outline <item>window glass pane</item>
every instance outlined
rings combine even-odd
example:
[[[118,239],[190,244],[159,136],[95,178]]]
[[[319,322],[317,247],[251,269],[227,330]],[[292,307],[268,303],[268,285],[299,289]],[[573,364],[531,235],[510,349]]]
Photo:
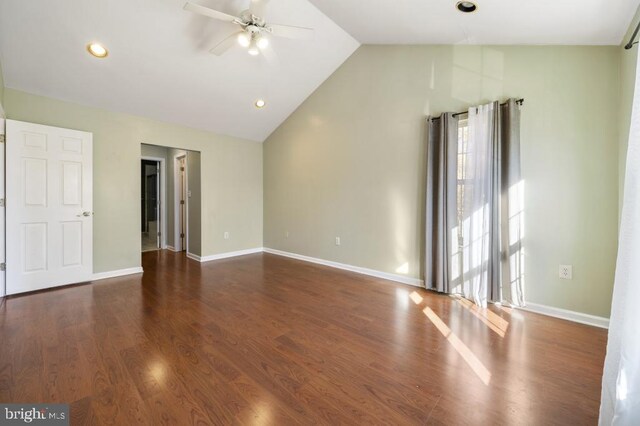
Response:
[[[472,184],[471,176],[469,176],[469,170],[467,170],[467,159],[470,151],[468,141],[469,134],[468,129],[468,124],[467,119],[459,120],[458,131],[457,179],[457,232],[458,246],[462,248],[464,233],[464,219],[465,193],[468,192]]]

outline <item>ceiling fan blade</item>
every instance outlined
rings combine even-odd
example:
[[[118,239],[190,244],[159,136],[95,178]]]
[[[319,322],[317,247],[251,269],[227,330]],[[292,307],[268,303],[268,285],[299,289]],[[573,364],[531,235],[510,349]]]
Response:
[[[265,18],[264,17],[266,6],[269,1],[270,0],[251,0],[249,11],[254,15],[261,18]]]
[[[310,28],[300,27],[286,25],[272,24],[267,25],[270,29],[272,34],[275,36],[293,39],[297,39],[308,40],[314,38],[314,30]]]
[[[241,31],[232,34],[224,39],[211,49],[210,48],[210,53],[211,53],[217,56],[221,56],[223,54],[233,46],[237,41],[238,35],[243,32]]]
[[[184,10],[186,10],[202,15],[215,19],[228,22],[241,22],[240,18],[218,11],[200,5],[192,2],[187,2],[184,6]]]

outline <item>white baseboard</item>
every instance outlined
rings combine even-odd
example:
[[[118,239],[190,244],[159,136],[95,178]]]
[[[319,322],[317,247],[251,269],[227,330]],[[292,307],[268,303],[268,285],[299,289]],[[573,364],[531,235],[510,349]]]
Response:
[[[302,255],[268,248],[263,248],[264,252],[277,255],[313,263],[353,272],[384,279],[410,285],[418,287],[424,287],[423,280],[419,279],[370,269],[326,260]]]
[[[104,272],[94,273],[92,277],[92,281],[100,280],[110,278],[118,277],[135,274],[143,273],[143,267],[134,267],[125,269],[109,271]]]
[[[304,261],[384,279],[418,287],[424,287],[423,280],[346,264],[326,260],[284,251],[268,248],[254,248],[249,249],[206,256],[203,257],[187,252],[187,257],[200,262],[205,262],[263,252]],[[607,318],[554,307],[535,303],[527,303],[526,307],[517,308],[527,311],[553,317],[606,329],[609,327],[609,319]],[[142,272],[142,267],[94,274],[94,280],[133,274]],[[171,250],[173,247],[166,247]]]
[[[166,248],[166,249],[171,251],[174,252],[178,252],[178,251],[175,247],[167,245]]]
[[[223,259],[240,256],[252,254],[259,253],[263,252],[263,247],[258,247],[260,248],[255,248],[223,253],[212,255],[204,256],[200,256],[187,252],[187,257],[191,259],[195,260],[199,262],[206,262]]]
[[[568,310],[544,305],[533,303],[527,303],[525,307],[520,307],[519,309],[549,316],[584,324],[608,329],[609,325],[609,319],[607,318]]]
[[[186,257],[193,260],[200,262],[202,258],[199,256],[191,253],[187,251],[186,253]]]

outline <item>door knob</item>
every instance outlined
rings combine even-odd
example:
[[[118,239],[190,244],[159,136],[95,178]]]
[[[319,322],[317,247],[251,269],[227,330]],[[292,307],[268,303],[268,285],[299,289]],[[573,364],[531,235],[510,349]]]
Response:
[[[75,216],[79,217],[90,217],[93,213],[94,212],[85,211],[83,212],[81,212],[83,213]]]

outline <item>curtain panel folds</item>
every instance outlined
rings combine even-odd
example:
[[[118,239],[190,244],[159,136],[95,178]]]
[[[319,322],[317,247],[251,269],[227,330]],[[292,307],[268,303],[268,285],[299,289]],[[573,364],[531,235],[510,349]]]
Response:
[[[460,116],[445,112],[439,119],[428,118],[427,144],[425,286],[429,289],[445,293],[460,294],[484,308],[488,302],[505,302],[517,306],[524,305],[522,234],[523,216],[522,193],[523,187],[520,168],[520,110],[515,100],[511,99],[504,104],[496,102],[469,109],[465,127],[460,125]]]
[[[457,241],[453,241],[450,230],[456,226],[457,218],[456,212],[457,154],[458,118],[451,113],[443,113],[438,121],[428,118],[427,150],[426,207],[426,246],[425,281],[426,287],[440,292],[451,293],[453,289],[450,285],[450,265],[449,258]]]

